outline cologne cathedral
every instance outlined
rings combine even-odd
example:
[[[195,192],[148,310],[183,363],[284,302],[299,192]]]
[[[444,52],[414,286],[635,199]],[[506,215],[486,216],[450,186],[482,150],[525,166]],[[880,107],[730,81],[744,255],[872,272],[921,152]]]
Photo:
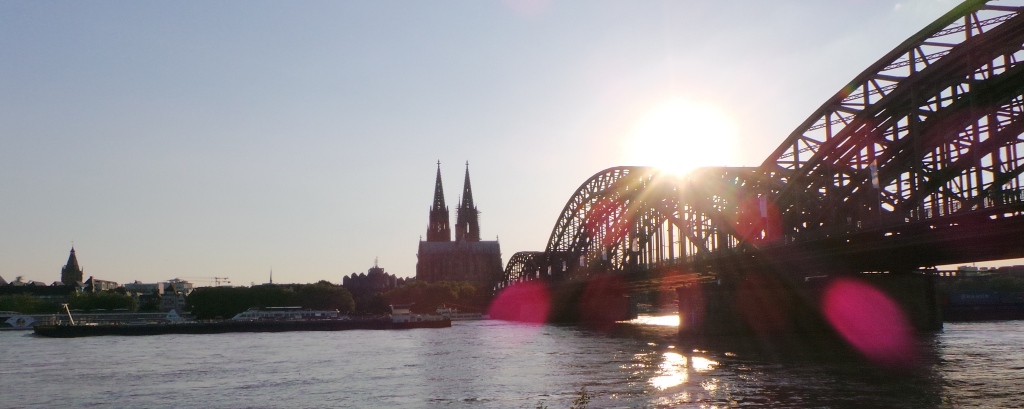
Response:
[[[449,221],[449,210],[445,203],[439,161],[433,202],[429,212],[429,223],[425,242],[422,238],[419,244],[416,272],[416,280],[428,282],[449,281],[464,281],[472,283],[477,289],[478,294],[488,294],[501,278],[503,273],[499,241],[480,241],[479,214],[473,200],[467,161],[463,191],[457,211],[455,227],[455,238],[453,242]]]

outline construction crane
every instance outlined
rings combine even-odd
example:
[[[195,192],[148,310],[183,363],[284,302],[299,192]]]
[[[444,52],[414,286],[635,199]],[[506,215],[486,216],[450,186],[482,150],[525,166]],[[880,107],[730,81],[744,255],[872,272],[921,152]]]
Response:
[[[208,283],[212,282],[215,286],[219,286],[222,284],[230,284],[229,277],[216,277],[210,276],[208,277],[204,276],[202,277],[179,277],[179,279],[184,279],[199,280]]]

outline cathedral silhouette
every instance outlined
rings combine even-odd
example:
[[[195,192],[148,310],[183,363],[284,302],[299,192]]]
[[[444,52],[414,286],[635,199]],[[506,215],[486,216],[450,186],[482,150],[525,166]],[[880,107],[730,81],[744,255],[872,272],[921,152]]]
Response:
[[[449,222],[449,211],[445,202],[439,161],[438,163],[433,203],[429,211],[429,222],[425,241],[421,239],[419,243],[416,277],[417,281],[433,282],[446,281],[464,281],[472,283],[477,288],[477,294],[489,294],[502,277],[503,271],[499,241],[480,241],[479,213],[473,201],[468,162],[467,163],[463,190],[456,216],[455,237],[453,242]]]

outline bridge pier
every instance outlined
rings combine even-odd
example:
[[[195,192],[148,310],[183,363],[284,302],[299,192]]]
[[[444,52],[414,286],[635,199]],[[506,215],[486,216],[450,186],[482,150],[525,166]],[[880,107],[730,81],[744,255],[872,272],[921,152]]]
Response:
[[[790,279],[774,274],[755,273],[745,275],[741,278],[689,285],[677,289],[680,321],[679,334],[685,340],[698,340],[719,336],[751,336],[761,338],[799,334],[817,334],[841,332],[851,325],[871,328],[881,325],[899,326],[913,332],[924,332],[942,329],[942,324],[935,288],[935,277],[923,274],[862,274],[845,276]]]
[[[551,309],[548,315],[548,321],[556,323],[581,323],[599,329],[609,329],[618,321],[627,320],[636,317],[636,309],[625,284],[620,278],[604,276],[576,282],[564,282],[551,286],[552,292],[552,302]]]

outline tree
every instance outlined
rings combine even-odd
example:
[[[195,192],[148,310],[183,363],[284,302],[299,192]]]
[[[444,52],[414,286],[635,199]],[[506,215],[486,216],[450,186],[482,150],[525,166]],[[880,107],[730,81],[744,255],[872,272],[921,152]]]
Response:
[[[46,314],[58,312],[59,307],[57,303],[50,301],[45,301],[40,298],[26,294],[0,295],[0,310],[7,311],[16,311],[25,314]]]
[[[475,295],[475,288],[467,282],[452,282],[448,281],[432,283],[416,281],[403,287],[384,293],[385,298],[392,304],[414,304],[413,309],[418,312],[429,313],[444,305],[463,305],[471,303]]]
[[[298,296],[302,307],[310,309],[323,310],[337,310],[343,313],[349,313],[355,309],[355,303],[350,293],[345,289],[325,281],[322,281],[315,284],[305,285],[298,288]]]
[[[204,287],[195,289],[187,298],[186,306],[197,319],[212,319],[217,317],[230,318],[254,305],[252,292],[250,288],[240,287]]]
[[[107,310],[126,309],[132,311],[137,310],[137,305],[135,301],[132,297],[126,295],[109,292],[99,292],[97,293],[90,293],[74,294],[68,298],[69,307],[73,309],[90,310],[102,309]]]
[[[194,290],[187,299],[187,305],[193,315],[198,319],[229,318],[250,308],[282,307],[299,306],[307,309],[324,310],[337,310],[342,313],[349,313],[356,307],[351,295],[345,288],[324,281],[314,284],[279,285],[269,284],[248,287],[205,287]]]

